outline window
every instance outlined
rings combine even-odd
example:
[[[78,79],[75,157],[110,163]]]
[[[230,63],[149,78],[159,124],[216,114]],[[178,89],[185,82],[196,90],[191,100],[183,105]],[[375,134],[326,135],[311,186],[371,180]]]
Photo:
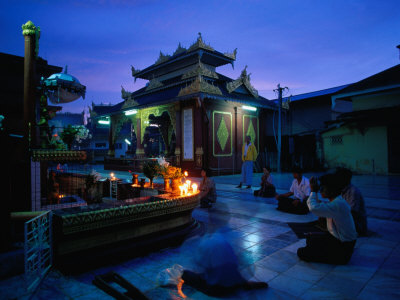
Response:
[[[106,147],[106,143],[95,143],[95,148],[105,148]]]
[[[331,145],[342,145],[343,143],[343,135],[335,135],[330,137],[331,141]]]
[[[115,145],[115,149],[122,149],[122,143],[116,143]]]

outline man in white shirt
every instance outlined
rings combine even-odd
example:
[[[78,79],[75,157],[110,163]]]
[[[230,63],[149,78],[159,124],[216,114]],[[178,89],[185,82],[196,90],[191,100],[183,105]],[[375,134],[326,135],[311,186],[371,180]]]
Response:
[[[318,198],[317,193],[319,189],[317,179],[313,177],[310,179],[311,191],[307,204],[311,212],[320,217],[325,217],[327,221],[327,226],[328,232],[324,233],[310,234],[307,235],[306,247],[299,248],[297,252],[300,259],[310,262],[318,262],[334,264],[346,264],[351,258],[356,241],[357,235],[349,204],[341,197],[342,185],[340,180],[336,174],[328,174],[320,177],[321,187],[321,194],[323,198],[328,198],[330,202],[321,202]]]
[[[310,193],[310,184],[308,179],[302,175],[302,171],[296,167],[292,172],[294,179],[290,188],[290,191],[286,193],[276,195],[275,197],[278,201],[278,205],[277,209],[281,211],[296,214],[307,214],[309,211],[306,201]]]

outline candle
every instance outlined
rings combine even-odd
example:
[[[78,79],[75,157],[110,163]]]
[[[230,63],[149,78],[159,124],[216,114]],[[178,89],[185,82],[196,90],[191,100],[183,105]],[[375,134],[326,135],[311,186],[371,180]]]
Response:
[[[197,184],[193,183],[195,184],[192,184],[192,188],[194,195],[197,191]]]
[[[186,171],[184,171],[184,176],[187,177],[188,176],[188,172]]]
[[[191,186],[191,181],[190,180],[186,180],[186,183],[188,186],[189,191]]]
[[[180,192],[180,196],[183,196],[183,186],[181,185],[179,186]]]
[[[187,196],[188,190],[188,186],[186,182],[184,185],[185,196],[186,194]]]

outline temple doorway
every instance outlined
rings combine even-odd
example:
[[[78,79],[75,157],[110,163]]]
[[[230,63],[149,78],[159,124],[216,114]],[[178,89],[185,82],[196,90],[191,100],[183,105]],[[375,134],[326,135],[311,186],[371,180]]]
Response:
[[[163,112],[160,116],[156,116],[153,114],[149,115],[148,125],[145,129],[143,140],[143,145],[146,157],[150,157],[163,156],[168,157],[174,155],[176,142],[176,137],[175,132],[172,125],[171,119],[168,112]]]

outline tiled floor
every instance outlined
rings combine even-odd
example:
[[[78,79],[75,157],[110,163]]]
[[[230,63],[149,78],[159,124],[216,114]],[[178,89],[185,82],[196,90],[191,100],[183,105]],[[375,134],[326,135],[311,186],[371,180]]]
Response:
[[[344,266],[337,266],[299,261],[296,253],[297,249],[305,244],[304,238],[299,240],[288,226],[286,222],[308,222],[317,218],[311,214],[305,216],[289,215],[275,210],[276,204],[274,199],[254,198],[251,190],[235,189],[239,179],[238,175],[214,177],[217,183],[218,201],[211,209],[196,209],[192,214],[204,227],[206,233],[211,234],[224,227],[224,234],[236,250],[243,275],[254,280],[269,282],[269,289],[248,291],[239,290],[227,299],[400,299],[400,178],[384,176],[355,176],[354,183],[358,185],[366,197],[370,236],[358,239],[354,253],[349,264]],[[188,268],[194,267],[191,258],[200,237],[194,237],[178,247],[165,249],[139,258],[132,259],[121,264],[98,269],[76,276],[65,276],[53,268],[33,295],[27,295],[21,286],[22,276],[13,277],[0,282],[0,298],[39,299],[111,299],[108,295],[95,287],[92,283],[94,276],[112,270],[117,272],[146,294],[151,299],[182,299],[176,289],[159,287],[156,280],[158,273],[176,263]],[[214,299],[184,284],[182,290],[188,299]],[[278,189],[284,189],[290,186],[291,179],[290,174],[275,175]],[[127,176],[121,173],[120,177]]]

